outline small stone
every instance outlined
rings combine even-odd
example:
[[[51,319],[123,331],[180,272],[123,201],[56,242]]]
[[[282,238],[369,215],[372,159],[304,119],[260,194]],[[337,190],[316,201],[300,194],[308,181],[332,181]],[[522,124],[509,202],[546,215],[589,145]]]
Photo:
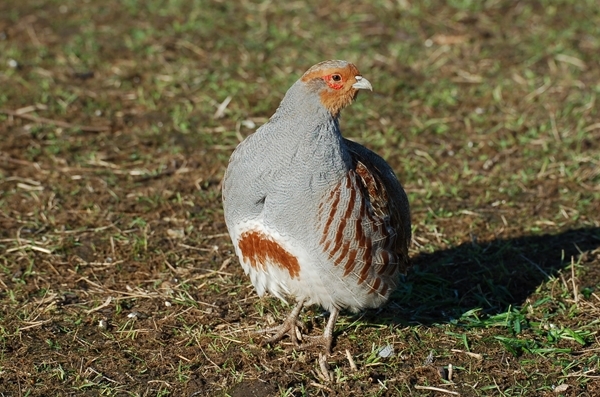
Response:
[[[169,229],[167,230],[167,234],[170,238],[177,239],[181,239],[185,238],[185,233],[183,229]]]
[[[571,386],[565,383],[555,387],[554,390],[555,393],[561,393],[566,391],[566,390]]]
[[[254,121],[250,120],[243,120],[241,123],[243,126],[249,129],[255,129],[256,127],[256,125]]]
[[[379,350],[378,355],[383,358],[387,358],[392,356],[394,353],[394,349],[392,345],[386,345]]]

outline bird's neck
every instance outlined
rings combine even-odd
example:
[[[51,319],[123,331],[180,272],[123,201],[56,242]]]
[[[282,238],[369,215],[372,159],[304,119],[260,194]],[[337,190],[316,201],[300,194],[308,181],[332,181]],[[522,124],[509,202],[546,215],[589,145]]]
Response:
[[[340,134],[338,117],[331,114],[331,112],[322,104],[318,93],[310,90],[301,82],[296,82],[288,91],[274,114],[269,121],[271,125],[277,127],[270,130],[277,131],[278,139],[285,139],[289,142],[302,142],[306,143],[316,138],[320,141],[329,135],[331,139]],[[320,137],[314,137],[315,133]]]
[[[264,148],[278,157],[280,164],[286,164],[292,168],[311,168],[312,172],[333,173],[341,172],[348,167],[350,160],[340,131],[338,117],[334,117],[320,102],[318,94],[305,89],[296,83],[286,94],[276,112],[262,129],[256,132],[263,135]],[[317,170],[321,166],[325,167],[325,170]]]

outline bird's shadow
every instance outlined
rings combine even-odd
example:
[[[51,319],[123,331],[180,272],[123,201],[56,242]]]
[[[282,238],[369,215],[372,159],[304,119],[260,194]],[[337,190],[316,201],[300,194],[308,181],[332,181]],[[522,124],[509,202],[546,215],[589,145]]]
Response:
[[[459,318],[466,312],[476,310],[482,315],[492,315],[506,312],[509,308],[523,305],[529,296],[545,281],[555,276],[570,264],[573,257],[576,263],[582,254],[600,248],[600,227],[590,227],[564,231],[558,234],[547,234],[495,240],[483,243],[464,243],[455,247],[430,253],[421,253],[413,259],[413,267],[385,307],[378,312],[365,315],[368,321],[381,322],[382,317],[395,323],[428,325],[448,322]],[[583,260],[580,265],[590,267],[590,277],[579,280],[581,289],[597,287],[600,283],[600,272],[597,260]]]

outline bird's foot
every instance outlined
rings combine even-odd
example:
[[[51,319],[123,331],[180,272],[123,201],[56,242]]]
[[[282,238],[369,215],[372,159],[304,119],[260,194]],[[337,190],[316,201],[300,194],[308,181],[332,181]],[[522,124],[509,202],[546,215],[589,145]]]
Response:
[[[339,309],[335,308],[331,310],[329,319],[327,324],[322,335],[316,336],[308,336],[304,337],[309,341],[302,345],[303,347],[316,346],[320,346],[325,348],[325,355],[330,355],[332,350],[333,338],[333,333],[336,321],[339,314]]]
[[[301,332],[304,328],[304,324],[297,319],[303,306],[302,300],[293,309],[286,319],[280,326],[265,329],[255,332],[260,334],[271,333],[275,333],[270,337],[265,339],[262,343],[270,344],[283,339],[287,334],[295,347],[303,349],[315,346],[319,346],[325,348],[325,355],[330,355],[333,342],[333,334],[335,323],[339,313],[339,309],[335,308],[331,310],[330,317],[322,335],[316,336],[303,336]]]
[[[299,342],[304,341],[300,330],[304,329],[304,324],[297,319],[288,317],[280,326],[272,327],[264,329],[257,331],[257,333],[266,334],[274,333],[273,335],[265,339],[264,339],[262,343],[270,344],[281,340],[287,335],[295,346],[299,346]]]
[[[312,336],[304,336],[305,341],[302,345],[303,348],[306,348],[316,346],[323,347],[326,355],[330,355],[332,350],[333,338],[332,334],[327,335],[323,334],[324,335]]]
[[[257,332],[262,334],[267,333],[274,333],[274,335],[264,340],[263,343],[273,343],[279,341],[286,335],[288,335],[295,346],[299,346],[299,341],[302,341],[301,331],[305,326],[298,320],[299,314],[303,306],[303,301],[299,301],[290,313],[284,322],[280,326],[264,329]]]

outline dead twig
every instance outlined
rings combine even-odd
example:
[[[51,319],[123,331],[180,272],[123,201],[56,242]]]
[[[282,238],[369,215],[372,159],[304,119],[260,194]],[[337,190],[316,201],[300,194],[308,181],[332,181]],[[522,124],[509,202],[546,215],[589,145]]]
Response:
[[[51,254],[53,252],[52,251],[45,248],[29,244],[25,245],[24,245],[8,249],[4,252],[9,253],[22,250],[29,249],[47,254]]]
[[[227,96],[224,101],[220,104],[219,105],[216,111],[213,116],[214,119],[218,119],[223,117],[226,109],[232,99],[232,96]]]
[[[357,372],[357,367],[349,350],[347,348],[346,350],[346,356],[350,364],[351,370],[355,372],[356,370]]]
[[[73,124],[63,121],[51,119],[43,117],[35,116],[24,113],[22,113],[8,109],[0,108],[0,113],[19,118],[31,121],[42,124],[50,124],[58,127],[79,129],[86,132],[101,132],[110,130],[110,126],[86,126]]]
[[[436,387],[427,386],[423,386],[415,385],[414,388],[418,390],[427,390],[436,391],[444,393],[446,393],[454,395],[461,395],[457,392],[456,392],[440,388]]]
[[[104,303],[99,306],[92,309],[86,311],[86,314],[90,314],[97,311],[102,309],[110,305],[112,301],[112,297],[110,295],[105,301]]]
[[[23,331],[29,329],[37,327],[50,322],[53,321],[50,319],[48,320],[38,321],[31,324],[27,326],[20,328],[19,327],[19,331]]]
[[[458,349],[451,349],[452,352],[458,353],[462,353],[479,360],[483,360],[483,356],[480,354],[466,351]]]
[[[326,386],[315,382],[311,382],[310,385],[311,385],[318,388],[325,390],[330,393],[334,393],[334,390]]]
[[[327,362],[327,356],[321,353],[319,353],[319,358],[318,360],[320,372],[318,374],[322,381],[329,382],[332,380],[332,376],[329,372],[329,366]]]
[[[574,300],[577,306],[579,305],[579,293],[575,272],[575,265],[574,258],[575,257],[571,256],[571,279],[573,291]]]
[[[591,370],[583,371],[579,371],[572,373],[566,375],[560,376],[561,378],[574,377],[582,377],[600,379],[600,376],[594,375],[589,375],[597,370],[593,369],[589,369]]]

